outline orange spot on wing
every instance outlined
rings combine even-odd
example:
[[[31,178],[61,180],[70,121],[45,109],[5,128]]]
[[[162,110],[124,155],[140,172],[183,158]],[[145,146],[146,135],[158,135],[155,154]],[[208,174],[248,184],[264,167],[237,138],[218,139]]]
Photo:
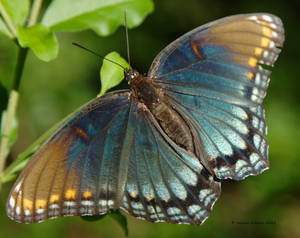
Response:
[[[83,196],[85,199],[89,198],[93,195],[92,194],[91,192],[87,190],[88,191],[84,191]]]
[[[45,199],[38,199],[40,200],[36,200],[35,205],[35,207],[39,209],[40,208],[44,208],[45,207],[47,202],[46,201]]]
[[[272,30],[270,28],[266,27],[262,27],[262,31],[265,36],[270,37],[272,36]]]
[[[81,136],[86,140],[89,140],[89,138],[87,134],[81,129],[83,128],[78,127],[74,127],[75,131],[75,133],[80,135]]]
[[[201,58],[202,58],[202,56],[198,50],[197,44],[193,43],[192,42],[192,47],[195,53]]]
[[[257,61],[258,60],[252,57],[250,57],[248,61],[248,64],[249,66],[254,68],[255,66],[256,68]]]
[[[130,196],[134,198],[138,197],[137,196],[137,193],[135,191],[131,191],[133,192],[130,192]]]
[[[76,194],[76,190],[74,189],[68,189],[65,194],[65,198],[69,200],[70,199],[75,199]]]
[[[17,206],[21,207],[22,199],[22,195],[19,195],[17,199],[17,203],[16,201]]]
[[[261,46],[264,47],[268,47],[270,42],[271,41],[267,38],[263,37],[261,39]]]
[[[58,194],[55,194],[51,195],[50,199],[50,203],[55,203],[59,201],[59,195]]]
[[[262,54],[263,50],[262,48],[255,48],[254,54],[258,56],[260,56]]]
[[[33,201],[28,199],[24,199],[23,202],[23,206],[26,211],[26,209],[31,210],[33,207]]]
[[[154,198],[149,194],[147,194],[147,200],[150,201]]]
[[[248,72],[248,75],[247,75],[250,80],[253,79],[254,75],[252,72]]]

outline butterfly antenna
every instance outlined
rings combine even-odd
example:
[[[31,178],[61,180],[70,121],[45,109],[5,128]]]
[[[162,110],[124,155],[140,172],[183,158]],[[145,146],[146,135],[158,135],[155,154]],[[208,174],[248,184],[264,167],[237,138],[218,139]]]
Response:
[[[114,64],[119,66],[120,67],[124,70],[125,70],[127,69],[120,64],[116,62],[106,58],[103,56],[83,46],[77,43],[73,42],[72,44],[91,53],[103,59],[104,60],[106,60]]]
[[[126,36],[127,53],[128,61],[129,65],[131,65],[130,60],[129,44],[128,32],[127,21],[126,10],[124,13],[125,24]]]

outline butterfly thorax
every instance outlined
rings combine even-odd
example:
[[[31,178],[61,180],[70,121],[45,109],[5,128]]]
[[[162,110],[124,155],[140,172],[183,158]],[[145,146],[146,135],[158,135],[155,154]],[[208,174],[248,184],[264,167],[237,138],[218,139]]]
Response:
[[[167,99],[166,94],[164,89],[155,83],[155,81],[150,78],[142,76],[137,71],[133,70],[126,73],[125,72],[125,76],[131,86],[134,98],[138,101],[143,104],[148,108],[163,130],[175,143],[186,150],[194,153],[194,149],[192,137],[189,126],[187,124],[180,114],[171,106]]]

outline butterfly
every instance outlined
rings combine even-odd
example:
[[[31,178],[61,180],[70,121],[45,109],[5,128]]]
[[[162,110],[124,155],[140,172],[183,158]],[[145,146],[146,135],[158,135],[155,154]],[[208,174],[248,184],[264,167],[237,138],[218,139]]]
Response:
[[[111,92],[88,103],[75,113],[48,138],[32,157],[18,178],[13,187],[7,201],[7,213],[10,218],[18,222],[27,223],[40,222],[46,219],[60,216],[105,214],[114,209],[120,209],[135,217],[153,222],[181,223],[199,225],[203,223],[209,215],[221,191],[221,179],[241,180],[250,175],[257,175],[268,169],[268,145],[265,135],[267,130],[262,102],[266,94],[271,72],[264,65],[273,66],[281,50],[284,40],[284,30],[281,20],[274,15],[262,13],[229,16],[198,27],[182,36],[163,49],[155,58],[146,77],[131,69],[126,69],[123,74],[131,89]]]

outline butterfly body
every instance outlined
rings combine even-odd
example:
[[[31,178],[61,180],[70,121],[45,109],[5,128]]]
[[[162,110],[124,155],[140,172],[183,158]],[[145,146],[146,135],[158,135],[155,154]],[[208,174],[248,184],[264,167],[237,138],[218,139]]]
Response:
[[[284,41],[284,31],[280,18],[266,13],[255,13],[230,16],[201,26],[187,33],[173,42],[158,54],[145,77],[134,70],[124,70],[125,78],[131,86],[130,90],[115,91],[93,100],[76,112],[48,138],[32,157],[19,177],[12,189],[7,202],[7,215],[14,220],[25,223],[40,222],[50,218],[68,215],[90,215],[107,213],[112,209],[120,209],[138,218],[153,222],[181,223],[199,225],[203,223],[209,215],[215,202],[221,194],[221,179],[243,180],[250,175],[257,175],[269,168],[265,117],[262,102],[265,96],[269,81],[270,72],[261,65],[274,65]]]
[[[134,99],[140,102],[145,106],[145,110],[149,110],[163,130],[174,142],[188,151],[194,153],[194,146],[192,140],[192,136],[189,127],[185,121],[179,113],[170,105],[166,96],[167,92],[161,87],[156,84],[154,80],[146,77],[141,76],[136,70],[130,70],[125,73],[125,80],[129,81],[132,89]]]

